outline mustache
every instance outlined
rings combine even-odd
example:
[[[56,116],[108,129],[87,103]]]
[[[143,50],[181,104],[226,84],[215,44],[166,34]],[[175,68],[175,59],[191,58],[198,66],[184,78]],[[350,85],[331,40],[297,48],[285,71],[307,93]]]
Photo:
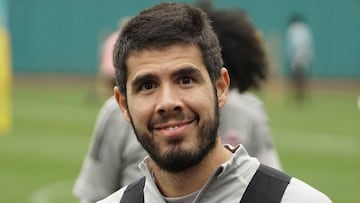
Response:
[[[187,115],[183,112],[175,111],[171,111],[173,112],[168,112],[158,115],[150,120],[148,127],[148,129],[153,130],[155,125],[163,124],[168,122],[171,120],[177,121],[190,120],[198,120],[199,116],[195,114]]]

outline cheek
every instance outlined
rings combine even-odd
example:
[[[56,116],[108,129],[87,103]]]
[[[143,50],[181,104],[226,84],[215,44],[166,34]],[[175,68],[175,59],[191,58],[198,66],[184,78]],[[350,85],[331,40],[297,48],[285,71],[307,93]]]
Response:
[[[213,106],[215,102],[214,99],[213,90],[208,88],[200,91],[193,92],[191,95],[192,96],[188,95],[182,97],[187,99],[187,102],[191,107],[194,111],[201,115],[202,114],[208,117],[207,115],[212,115],[213,111]]]
[[[138,124],[143,122],[146,120],[147,116],[148,113],[149,115],[149,110],[150,106],[149,103],[141,100],[129,100],[128,103],[129,104],[128,108],[132,121],[134,124]]]

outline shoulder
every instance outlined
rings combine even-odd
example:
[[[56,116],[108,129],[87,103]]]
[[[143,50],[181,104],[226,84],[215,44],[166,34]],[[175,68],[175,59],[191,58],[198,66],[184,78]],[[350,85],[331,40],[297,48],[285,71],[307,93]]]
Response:
[[[105,101],[100,110],[97,117],[97,123],[104,125],[110,123],[112,124],[115,123],[117,124],[112,126],[119,126],[123,127],[123,126],[128,124],[123,117],[122,113],[113,95],[112,97],[111,97]]]
[[[245,110],[250,108],[253,109],[261,109],[263,108],[263,104],[261,100],[256,96],[253,94],[249,92],[240,93],[235,90],[231,90],[228,97],[228,101],[227,101],[230,106],[236,106],[236,108],[245,109]]]
[[[111,96],[111,97],[107,99],[104,103],[101,108],[101,112],[120,112],[119,106],[118,105],[114,96]]]
[[[265,119],[266,121],[266,114],[262,101],[255,96],[254,94],[250,93],[239,93],[236,91],[232,90],[229,95],[227,103],[223,108],[224,116],[238,117],[243,117],[248,120],[260,120]],[[235,114],[233,113],[236,112]]]
[[[239,95],[240,100],[244,102],[246,104],[254,107],[255,108],[263,108],[263,104],[261,100],[256,96],[253,94],[249,92],[245,92],[240,94]]]
[[[126,190],[127,186],[126,186],[122,188],[105,198],[97,202],[98,203],[119,203],[123,195],[125,190]]]
[[[290,202],[307,202],[312,203],[310,202],[317,203],[331,203],[332,201],[325,194],[321,192],[304,182],[298,179],[293,177],[290,181],[289,185],[285,191],[281,202],[285,203]]]

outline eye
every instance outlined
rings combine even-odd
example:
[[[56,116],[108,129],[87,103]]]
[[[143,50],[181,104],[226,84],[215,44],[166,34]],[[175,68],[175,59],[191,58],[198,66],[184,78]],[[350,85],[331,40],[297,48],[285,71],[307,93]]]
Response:
[[[194,81],[193,80],[191,77],[185,76],[180,79],[179,83],[184,85],[189,84],[190,84]]]
[[[141,90],[145,91],[150,90],[156,87],[155,83],[152,81],[148,81],[144,83],[141,85]]]

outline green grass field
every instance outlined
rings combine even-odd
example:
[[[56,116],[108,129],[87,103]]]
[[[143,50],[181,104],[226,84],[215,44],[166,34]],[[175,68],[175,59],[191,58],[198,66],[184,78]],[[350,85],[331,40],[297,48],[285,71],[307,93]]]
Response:
[[[77,83],[74,78],[51,81],[51,79],[35,78],[24,80],[24,77],[16,78],[12,91],[12,106],[13,128],[11,132],[0,136],[0,202],[9,203],[74,203],[78,201],[71,195],[72,186],[81,166],[83,157],[87,150],[96,116],[101,104],[89,99],[94,86],[94,81],[90,79],[82,79]],[[355,102],[360,91],[339,89],[330,91],[328,87],[327,91],[314,89],[311,93],[311,99],[300,108],[290,102],[281,90],[268,90],[261,95],[268,113],[275,144],[279,152],[283,167],[287,172],[307,182],[327,194],[334,202],[353,203],[360,202],[358,183],[360,179],[360,112]]]

